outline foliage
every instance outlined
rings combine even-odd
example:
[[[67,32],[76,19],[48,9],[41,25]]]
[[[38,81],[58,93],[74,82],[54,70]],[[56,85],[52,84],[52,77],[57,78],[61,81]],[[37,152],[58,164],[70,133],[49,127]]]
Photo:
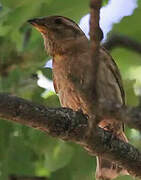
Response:
[[[39,103],[54,107],[59,106],[58,96],[51,92],[46,95],[43,89],[37,86],[37,77],[36,73],[39,69],[46,77],[51,78],[51,73],[49,69],[42,69],[48,57],[44,51],[43,43],[39,33],[30,27],[26,22],[29,19],[36,16],[59,15],[63,15],[71,18],[78,22],[80,18],[88,12],[88,1],[82,0],[73,0],[69,1],[63,0],[58,1],[56,0],[20,0],[1,0],[0,17],[1,21],[0,22],[0,92],[8,92],[33,101]],[[7,180],[9,174],[47,176],[54,180],[75,180],[79,179],[92,180],[94,175],[96,165],[95,158],[88,155],[82,148],[77,145],[52,138],[36,130],[20,125],[1,120],[0,123],[0,179]],[[141,84],[140,68],[141,62],[140,55],[125,49],[118,48],[113,51],[112,54],[118,65],[121,71],[127,96],[127,103],[130,105],[137,105],[138,101],[138,98],[135,92],[140,92]],[[114,26],[113,31],[125,34],[130,36],[137,40],[141,40],[140,31],[141,33],[141,26],[139,22],[141,9],[141,2],[139,2],[139,7],[131,17],[127,17],[120,23]],[[127,129],[127,134],[129,138],[139,146],[140,134]],[[132,179],[127,176],[123,179],[126,180]],[[120,180],[123,178],[117,178]],[[135,23],[139,26],[134,25]]]

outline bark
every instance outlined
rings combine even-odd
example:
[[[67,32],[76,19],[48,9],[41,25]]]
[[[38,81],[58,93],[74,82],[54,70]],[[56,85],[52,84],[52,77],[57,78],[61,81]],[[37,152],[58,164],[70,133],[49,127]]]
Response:
[[[37,105],[33,103],[23,99],[13,96],[6,94],[0,94],[0,117],[4,119],[17,122],[35,128],[39,129],[49,135],[61,138],[62,139],[72,141],[77,143],[84,147],[92,155],[101,155],[106,158],[116,162],[123,167],[128,170],[131,175],[136,176],[141,178],[141,171],[138,170],[141,169],[141,153],[133,146],[120,140],[111,133],[100,128],[96,127],[95,131],[88,135],[89,128],[88,124],[87,117],[80,112],[75,112],[70,109],[66,108],[47,108],[41,105]],[[108,105],[110,110],[105,116],[115,117],[114,118],[120,120],[128,119],[127,121],[131,126],[136,127],[133,122],[137,122],[141,121],[141,107],[134,108],[130,108],[126,107],[125,109],[117,104],[113,108],[113,103],[112,105],[113,109],[111,109],[111,105],[106,104]],[[101,117],[104,117],[105,111],[108,111],[108,108],[101,113]],[[113,111],[116,107],[118,111]]]

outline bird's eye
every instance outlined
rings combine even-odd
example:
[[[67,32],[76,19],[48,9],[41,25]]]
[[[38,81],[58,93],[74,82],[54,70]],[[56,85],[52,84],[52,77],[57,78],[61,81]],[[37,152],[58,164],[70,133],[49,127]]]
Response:
[[[59,24],[57,25],[62,24],[62,20],[59,18],[58,18],[54,20],[55,24]]]

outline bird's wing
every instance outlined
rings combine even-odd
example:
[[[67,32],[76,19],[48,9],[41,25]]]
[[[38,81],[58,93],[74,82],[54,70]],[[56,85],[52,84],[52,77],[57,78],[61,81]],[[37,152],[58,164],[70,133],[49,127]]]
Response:
[[[116,81],[118,85],[120,90],[123,103],[124,105],[125,103],[125,93],[123,87],[122,79],[118,68],[117,65],[111,56],[105,48],[101,48],[109,55],[110,59],[109,57],[108,59],[110,62],[111,63],[107,62],[107,66],[109,66],[106,68],[110,68],[109,69],[112,73],[115,78]]]
[[[123,102],[124,105],[125,103],[125,93],[123,87],[123,85],[120,73],[114,60],[112,58],[111,61],[112,59],[112,64],[110,64],[109,68],[113,74],[116,80],[116,82],[117,82],[120,89],[121,94]]]

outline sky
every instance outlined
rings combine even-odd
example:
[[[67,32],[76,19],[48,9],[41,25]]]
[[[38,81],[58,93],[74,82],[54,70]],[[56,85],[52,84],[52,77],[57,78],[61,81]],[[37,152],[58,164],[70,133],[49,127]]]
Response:
[[[103,43],[107,38],[108,33],[112,30],[113,25],[120,22],[124,17],[132,15],[134,11],[137,7],[137,0],[128,0],[128,2],[127,4],[127,0],[109,0],[108,4],[105,6],[101,8],[100,15],[100,26],[104,34]],[[54,91],[53,85],[52,81],[46,78],[42,75],[39,72],[38,78],[39,78],[38,82],[37,82],[39,86],[44,88],[48,91]],[[79,25],[80,27],[84,32],[89,39],[89,20],[90,16],[91,15],[87,14],[80,19]],[[53,68],[52,67],[52,60],[50,60],[46,63],[45,67]]]
[[[136,7],[137,9],[137,0],[128,0],[128,2],[127,4],[127,0],[109,0],[108,4],[105,6],[101,8],[100,15],[100,26],[103,32],[104,36],[103,42],[104,41],[107,39],[107,34],[111,31],[113,26],[115,23],[119,23],[125,16],[129,16],[132,15],[135,9]],[[89,39],[89,34],[88,36],[89,30],[89,21],[90,15],[88,14],[81,18],[79,25]]]

